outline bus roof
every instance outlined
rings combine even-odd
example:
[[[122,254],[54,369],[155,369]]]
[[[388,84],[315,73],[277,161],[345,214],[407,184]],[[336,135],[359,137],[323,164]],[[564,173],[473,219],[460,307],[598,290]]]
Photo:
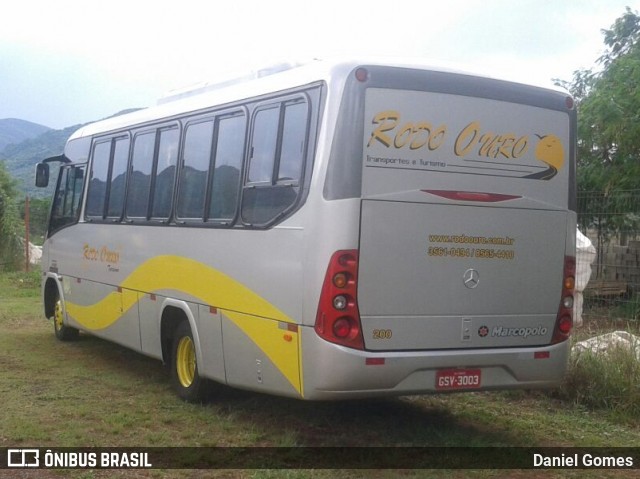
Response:
[[[408,68],[421,70],[489,78],[484,75],[436,64],[427,64],[422,60],[382,61],[378,59],[373,61],[337,60],[332,61],[316,60],[302,64],[280,64],[260,69],[220,82],[199,84],[193,88],[174,91],[158,100],[158,105],[91,123],[78,129],[69,139],[75,139],[114,131],[134,125],[156,121],[190,112],[194,112],[214,106],[223,105],[246,99],[310,84],[316,82],[343,79],[351,72],[360,66],[385,66],[399,68]]]

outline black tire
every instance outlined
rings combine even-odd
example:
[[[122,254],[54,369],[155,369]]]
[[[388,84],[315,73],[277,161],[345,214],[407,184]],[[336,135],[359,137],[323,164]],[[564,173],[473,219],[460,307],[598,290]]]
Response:
[[[171,381],[175,391],[180,398],[188,402],[195,403],[200,403],[204,402],[208,399],[210,392],[210,382],[204,378],[200,378],[196,358],[195,345],[190,327],[188,322],[184,319],[176,328],[173,336],[170,365],[171,369]]]
[[[78,329],[64,325],[64,316],[61,298],[56,293],[54,309],[54,313],[52,318],[54,327],[54,332],[57,339],[63,341],[71,341],[77,339],[79,335]]]

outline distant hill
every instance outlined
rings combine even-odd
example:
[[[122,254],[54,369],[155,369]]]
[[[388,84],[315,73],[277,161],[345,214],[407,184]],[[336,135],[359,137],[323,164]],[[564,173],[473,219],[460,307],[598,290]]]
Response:
[[[23,120],[10,118],[11,119],[0,119],[0,151],[2,151],[7,145],[19,143],[25,140],[36,137],[45,132],[51,130],[49,127]]]
[[[17,131],[21,127],[25,130],[37,131],[38,127],[41,131],[20,141],[4,145],[0,144],[0,161],[4,161],[11,176],[18,180],[18,188],[26,194],[37,197],[51,197],[52,191],[56,176],[54,172],[57,171],[56,164],[52,170],[53,175],[49,188],[43,189],[34,187],[34,175],[35,165],[40,161],[48,157],[59,155],[63,152],[66,141],[73,133],[83,125],[75,125],[59,130],[52,129],[21,120],[8,119],[0,121],[0,139],[4,131],[9,131],[11,124]],[[112,116],[117,116],[131,112],[138,109],[128,109],[120,112]],[[6,130],[2,127],[6,125]]]
[[[60,130],[54,130],[50,129],[36,137],[28,139],[16,144],[10,144],[0,151],[0,160],[4,160],[9,172],[18,182],[18,188],[30,196],[49,197],[52,193],[52,186],[46,189],[36,188],[34,184],[34,173],[36,163],[48,157],[58,155],[62,153],[66,142],[73,132],[82,125],[76,125]]]

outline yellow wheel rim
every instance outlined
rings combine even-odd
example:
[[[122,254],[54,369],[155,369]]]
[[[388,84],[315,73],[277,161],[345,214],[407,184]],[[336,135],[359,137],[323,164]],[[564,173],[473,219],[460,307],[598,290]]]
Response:
[[[178,344],[176,358],[176,368],[178,379],[181,385],[186,388],[191,386],[195,377],[196,363],[195,350],[193,342],[190,337],[186,336],[186,337],[181,338]]]
[[[61,300],[57,300],[55,304],[54,315],[54,323],[56,330],[58,330],[62,329],[63,325],[63,315],[62,304]]]

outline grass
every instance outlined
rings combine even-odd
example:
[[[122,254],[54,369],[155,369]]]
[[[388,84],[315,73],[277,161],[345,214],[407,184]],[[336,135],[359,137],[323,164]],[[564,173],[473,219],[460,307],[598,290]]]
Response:
[[[597,353],[590,351],[575,352],[571,357],[565,382],[557,392],[560,398],[591,410],[608,411],[622,422],[638,421],[640,413],[640,344],[628,346],[615,345]],[[574,343],[590,338],[597,337],[613,331],[625,331],[640,337],[640,325],[638,321],[606,321],[590,319],[573,339]]]
[[[42,318],[37,274],[2,274],[0,278],[0,398],[4,410],[0,418],[0,447],[173,446],[528,446],[634,447],[640,444],[640,422],[637,414],[620,413],[616,404],[598,405],[568,395],[521,391],[427,396],[342,402],[305,402],[221,388],[212,402],[204,405],[187,404],[176,398],[169,385],[168,376],[161,363],[105,341],[85,335],[75,342],[63,343],[55,339],[51,322]],[[170,477],[308,478],[403,477],[504,477],[506,471],[479,470],[435,471],[282,470],[144,471],[96,471],[41,471],[44,478],[68,476],[82,478],[129,477],[151,478]],[[627,477],[627,471],[555,471],[543,477]],[[540,477],[541,471],[519,471],[514,477]],[[581,379],[577,384],[586,384],[589,379]]]

